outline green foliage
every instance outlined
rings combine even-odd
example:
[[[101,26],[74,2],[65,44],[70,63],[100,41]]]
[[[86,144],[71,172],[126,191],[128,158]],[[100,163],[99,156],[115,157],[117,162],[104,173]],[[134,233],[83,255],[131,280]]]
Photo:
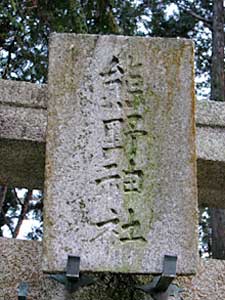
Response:
[[[205,75],[203,82],[197,83],[197,90],[199,94],[204,94],[204,87],[209,87],[210,74],[212,7],[212,1],[200,0],[195,1],[187,0],[141,0],[137,1],[125,0],[97,0],[93,1],[81,0],[71,0],[67,1],[55,0],[2,0],[0,4],[0,70],[1,78],[6,79],[26,80],[26,81],[43,83],[47,81],[48,55],[48,37],[51,32],[67,32],[97,34],[145,35],[151,36],[192,38],[195,42],[196,56],[196,75]],[[171,13],[167,13],[173,8],[175,10]]]
[[[138,16],[144,13],[144,10],[137,7],[129,1],[117,0],[106,0],[86,1],[68,0],[70,1],[52,0],[3,0],[0,4],[0,49],[1,62],[0,66],[1,78],[6,79],[12,79],[43,83],[47,80],[47,71],[48,63],[47,59],[48,53],[48,37],[51,32],[67,32],[97,34],[123,34],[128,35],[137,34],[138,20]]]
[[[46,57],[47,53],[47,37],[43,26],[40,22],[38,16],[34,12],[31,7],[28,6],[29,1],[21,1],[13,0],[9,1],[3,0],[0,4],[0,21],[1,35],[0,39],[1,55],[1,63],[0,67],[1,71],[1,77],[4,79],[16,79],[25,80],[33,82],[40,82],[44,80],[44,75],[47,69]]]

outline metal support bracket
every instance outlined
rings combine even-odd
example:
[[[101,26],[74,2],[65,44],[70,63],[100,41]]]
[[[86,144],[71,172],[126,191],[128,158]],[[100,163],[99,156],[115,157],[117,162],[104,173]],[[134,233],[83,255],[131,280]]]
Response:
[[[168,300],[169,295],[170,296],[175,296],[176,292],[178,294],[183,290],[181,290],[175,285],[171,285],[172,281],[176,278],[176,270],[177,256],[172,256],[166,255],[164,256],[163,273],[159,276],[157,276],[148,284],[140,286],[136,286],[137,289],[141,290],[146,293],[150,294],[154,300]]]
[[[28,292],[28,284],[25,282],[21,282],[18,289],[18,300],[27,300]]]
[[[53,274],[49,276],[50,278],[55,280],[60,283],[65,285],[68,292],[72,293],[76,291],[81,287],[87,286],[92,284],[96,282],[93,278],[86,276],[80,274],[80,257],[75,256],[71,255],[68,255],[68,257],[66,269],[66,273],[60,274]]]

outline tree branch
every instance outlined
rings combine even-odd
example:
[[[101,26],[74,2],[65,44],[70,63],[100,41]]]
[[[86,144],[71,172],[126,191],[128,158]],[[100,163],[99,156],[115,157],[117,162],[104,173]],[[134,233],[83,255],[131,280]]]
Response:
[[[2,212],[2,207],[3,207],[7,192],[8,187],[6,186],[8,185],[2,185],[4,186],[0,186],[0,212]]]
[[[7,79],[7,75],[10,67],[10,64],[12,56],[12,49],[13,49],[16,38],[15,37],[10,45],[9,44],[8,51],[8,56],[7,63],[5,67],[3,72],[2,79]]]
[[[17,224],[13,234],[13,238],[16,238],[18,235],[23,221],[25,217],[28,210],[29,204],[29,202],[32,198],[32,190],[28,190],[28,192],[24,200],[24,203],[22,204],[22,208]]]
[[[185,12],[193,17],[198,20],[203,22],[211,31],[212,29],[212,20],[207,19],[201,16],[193,11],[189,9],[185,9]]]
[[[198,20],[203,22],[211,31],[212,29],[212,21],[213,23],[212,19],[207,19],[204,17],[200,15],[194,11],[186,5],[185,4],[177,3],[178,8],[183,10],[185,12],[193,17]]]
[[[22,206],[22,203],[18,196],[17,192],[16,191],[15,187],[13,187],[13,190],[14,196],[17,202]]]
[[[6,200],[6,196],[8,189],[7,185],[4,185],[0,187],[1,191],[0,192],[0,212],[2,217],[4,221],[4,224],[7,225],[13,237],[13,233],[14,231],[10,223],[10,222],[9,218],[6,217],[6,213],[3,208],[5,200]]]
[[[14,231],[11,225],[9,220],[6,216],[6,215],[2,209],[2,213],[1,211],[4,221],[5,225],[7,225],[12,235],[13,238]]]

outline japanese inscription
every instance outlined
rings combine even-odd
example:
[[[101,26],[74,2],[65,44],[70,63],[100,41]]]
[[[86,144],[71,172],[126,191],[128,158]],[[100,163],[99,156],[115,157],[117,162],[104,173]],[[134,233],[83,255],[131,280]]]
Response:
[[[114,208],[110,208],[111,212],[115,217],[108,220],[92,223],[102,230],[102,234],[97,233],[95,237],[91,238],[91,242],[102,236],[107,230],[111,230],[118,237],[121,242],[137,241],[146,242],[145,231],[142,230],[142,223],[141,216],[138,216],[133,207],[133,203],[140,200],[142,191],[144,172],[138,164],[136,158],[139,142],[139,138],[148,134],[148,130],[144,128],[143,115],[139,112],[144,110],[144,80],[141,74],[142,62],[134,62],[133,56],[129,55],[128,60],[127,73],[119,57],[112,56],[109,66],[105,68],[106,70],[100,73],[104,88],[104,95],[100,101],[100,106],[102,110],[104,132],[104,136],[102,144],[102,149],[103,157],[99,172],[100,174],[103,168],[103,175],[95,180],[102,190],[102,185],[110,184],[115,186],[123,193],[123,197],[127,200],[127,207],[124,212],[127,219],[123,222],[119,213]],[[126,160],[126,164],[121,164],[120,157]],[[113,118],[108,112],[109,108],[114,114]],[[151,210],[149,213],[149,226],[151,218]],[[137,99],[141,99],[142,104],[137,103]],[[114,157],[114,161],[108,157]],[[142,156],[146,155],[142,152]],[[122,92],[125,88],[125,93]],[[111,228],[108,227],[111,223]]]
[[[172,42],[165,47],[160,40],[136,39],[124,37],[68,36],[61,45],[56,34],[51,50],[49,76],[49,94],[46,175],[45,235],[43,269],[48,272],[64,271],[67,255],[72,254],[81,257],[81,270],[96,271],[147,273],[158,273],[162,271],[161,260],[164,254],[177,254],[183,262],[179,271],[190,272],[195,263],[190,263],[195,257],[189,246],[193,241],[194,224],[183,237],[186,228],[195,223],[193,209],[183,211],[183,207],[190,207],[196,200],[194,176],[194,162],[192,158],[194,141],[191,129],[193,125],[192,118],[191,69],[186,64],[188,56],[190,62],[190,46],[184,46],[185,51],[180,49],[179,42],[174,42],[177,50],[172,52]],[[178,53],[183,63],[185,58],[185,69],[176,65]],[[176,88],[170,89],[171,81]],[[172,62],[177,66],[169,68]]]

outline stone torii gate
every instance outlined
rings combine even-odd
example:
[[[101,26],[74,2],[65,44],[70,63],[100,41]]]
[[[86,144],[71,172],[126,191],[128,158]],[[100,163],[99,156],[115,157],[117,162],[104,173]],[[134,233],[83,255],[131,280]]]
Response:
[[[197,243],[197,199],[196,178],[198,183],[198,206],[224,207],[224,152],[224,124],[225,107],[223,103],[197,102],[196,121],[194,122],[193,45],[189,40],[130,38],[126,37],[55,34],[51,37],[48,86],[39,86],[22,82],[0,81],[0,155],[1,163],[0,182],[31,188],[42,188],[45,181],[45,224],[44,247],[38,242],[1,239],[0,286],[0,299],[17,299],[17,290],[20,282],[25,281],[29,286],[29,299],[149,299],[150,296],[134,289],[134,285],[147,283],[154,275],[162,272],[162,261],[165,254],[176,254],[178,258],[176,284],[184,290],[170,299],[222,299],[225,295],[224,262],[215,260],[203,261],[198,258]],[[70,295],[65,287],[49,278],[49,274],[63,272],[66,265],[67,255],[72,253],[81,257],[81,271],[95,274],[96,284],[82,289]],[[197,146],[197,175],[195,169],[195,123],[197,124],[196,142]],[[45,143],[47,139],[47,146],[45,155]]]

